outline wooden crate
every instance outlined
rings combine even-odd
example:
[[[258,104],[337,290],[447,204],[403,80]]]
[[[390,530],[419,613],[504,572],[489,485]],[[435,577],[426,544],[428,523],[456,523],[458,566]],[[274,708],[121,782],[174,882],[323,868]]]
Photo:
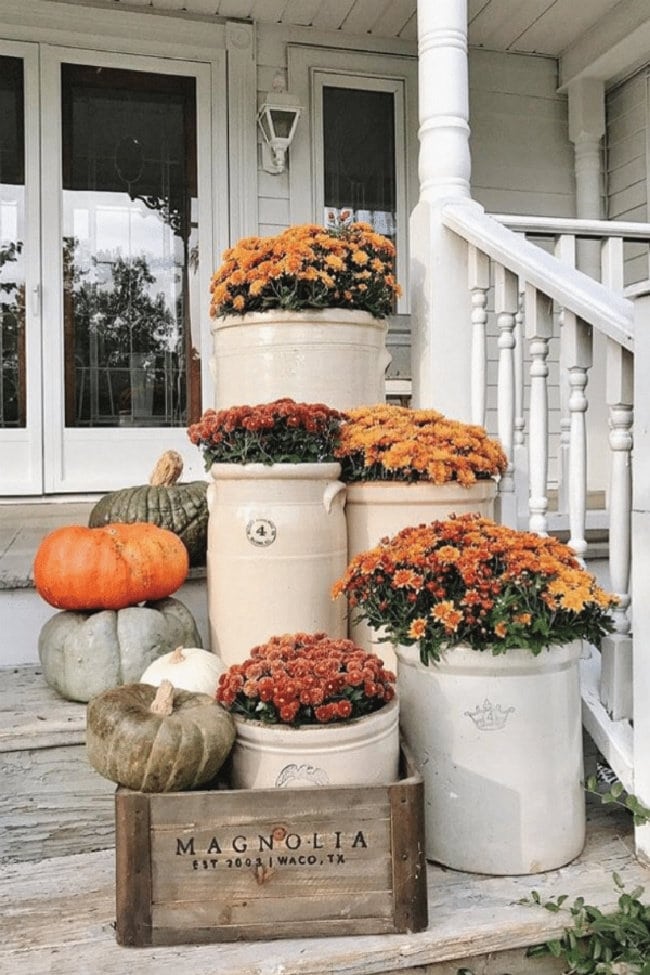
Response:
[[[370,787],[327,787],[293,790],[225,790],[146,794],[119,788],[116,794],[117,941],[123,945],[140,946],[207,943],[245,940],[421,931],[427,924],[426,867],[424,853],[423,782],[403,757],[402,778],[391,785]]]

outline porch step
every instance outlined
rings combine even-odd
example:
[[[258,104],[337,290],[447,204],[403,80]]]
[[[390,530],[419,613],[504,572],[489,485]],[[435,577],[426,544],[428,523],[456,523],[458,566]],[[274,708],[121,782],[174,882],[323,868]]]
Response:
[[[40,598],[34,589],[33,574],[33,562],[38,546],[45,535],[59,527],[75,524],[86,525],[95,501],[91,500],[50,503],[0,504],[0,632],[3,638],[0,642],[0,666],[32,664],[38,663],[38,636],[43,625],[56,611]],[[194,616],[205,648],[209,646],[209,632],[205,586],[206,569],[192,568],[187,581],[175,596],[183,602]]]
[[[64,700],[46,685],[39,668],[32,666],[0,668],[0,823],[0,861],[34,861],[49,857],[100,850],[114,845],[114,785],[93,772],[87,761],[85,751],[86,705]]]
[[[587,847],[580,858],[564,869],[532,877],[499,878],[461,873],[428,865],[429,928],[417,934],[280,941],[149,949],[126,949],[116,946],[114,930],[114,850],[45,859],[38,862],[6,864],[0,870],[0,971],[29,975],[100,972],[104,975],[155,973],[164,975],[186,970],[196,975],[314,975],[398,975],[454,975],[463,966],[480,975],[524,975],[549,975],[561,972],[562,966],[549,959],[535,961],[525,958],[525,948],[561,934],[564,916],[516,903],[536,889],[543,899],[565,892],[571,900],[580,895],[607,912],[615,907],[616,896],[610,874],[616,870],[630,889],[637,884],[649,886],[650,872],[633,859],[629,814],[600,806],[590,811]]]
[[[47,688],[37,667],[0,669],[0,774],[4,783],[0,796],[0,850],[4,862],[0,868],[0,970],[19,975],[95,975],[121,975],[125,971],[163,975],[185,970],[202,975],[327,975],[334,970],[340,975],[455,975],[463,966],[478,975],[559,975],[563,967],[551,959],[525,959],[525,948],[561,933],[563,917],[516,903],[535,889],[545,898],[566,892],[571,900],[579,894],[605,911],[613,908],[617,899],[610,874],[616,870],[630,889],[639,883],[650,889],[650,872],[634,859],[631,817],[617,807],[589,804],[586,848],[581,856],[566,868],[537,876],[500,878],[462,873],[429,864],[427,870],[430,924],[423,933],[372,937],[288,940],[275,942],[129,950],[116,946],[114,928],[113,785],[90,770],[84,754],[85,706],[64,701]]]

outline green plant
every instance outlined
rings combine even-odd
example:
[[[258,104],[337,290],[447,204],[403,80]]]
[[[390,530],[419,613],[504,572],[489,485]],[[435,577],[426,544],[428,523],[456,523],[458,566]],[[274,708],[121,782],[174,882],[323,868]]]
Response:
[[[505,653],[511,648],[526,648],[537,655],[546,647],[584,639],[598,646],[601,637],[612,629],[608,611],[616,600],[599,587],[594,577],[582,568],[569,547],[552,538],[514,530],[473,514],[404,529],[391,539],[385,538],[374,548],[356,555],[333,588],[333,596],[347,595],[350,610],[374,628],[386,627],[386,640],[408,646],[419,644],[422,663],[439,660],[443,651],[464,644],[478,651],[490,650],[495,654]]]
[[[597,796],[603,804],[616,804],[632,813],[635,826],[642,826],[650,821],[650,809],[642,804],[634,794],[627,793],[621,782],[616,782],[605,792],[599,791],[596,776],[591,776],[586,779],[585,788],[587,793]]]
[[[435,410],[417,410],[389,404],[379,404],[346,411],[340,433],[340,440],[336,453],[342,467],[341,479],[347,482],[368,481],[401,481],[409,483],[424,481],[439,484],[453,481],[467,487],[480,479],[494,478],[507,468],[507,459],[498,441],[490,438],[482,427],[448,419]]]
[[[333,639],[322,633],[272,636],[266,644],[252,648],[249,658],[239,664],[234,664],[220,676],[216,694],[217,700],[234,714],[271,724],[279,723],[296,726],[348,721],[376,711],[393,699],[395,675],[385,669],[383,663],[375,654],[366,652],[347,639]]]
[[[394,301],[401,291],[393,276],[394,245],[386,238],[374,232],[368,224],[356,223],[335,231],[311,224],[293,226],[275,236],[244,238],[223,253],[223,262],[211,279],[211,316],[281,309],[293,311],[334,307],[363,310],[380,319],[392,312]]]
[[[650,906],[640,900],[645,891],[644,887],[638,886],[628,893],[619,874],[614,872],[612,876],[614,886],[619,892],[617,910],[605,915],[599,908],[585,903],[584,897],[576,897],[572,904],[565,906],[569,895],[561,895],[544,901],[537,891],[518,902],[525,905],[539,906],[553,913],[568,911],[572,923],[566,927],[562,936],[528,949],[527,958],[552,957],[567,962],[566,975],[650,975]],[[604,804],[616,804],[631,812],[636,826],[650,823],[650,809],[642,804],[635,795],[626,792],[621,782],[616,782],[605,792],[599,792],[596,776],[590,776],[584,786],[588,793],[596,796]]]
[[[226,410],[216,411],[209,408],[188,431],[189,438],[202,451],[207,471],[215,463],[260,463],[264,464],[283,463],[310,463],[333,462],[341,414],[323,404],[296,403],[292,399],[284,398],[267,404],[234,406]]]
[[[566,894],[544,901],[536,890],[521,902],[540,906],[553,913],[567,910],[572,920],[561,937],[528,949],[527,957],[533,958],[553,956],[567,963],[566,973],[573,975],[650,975],[650,906],[639,901],[645,890],[640,885],[627,894],[623,880],[614,872],[613,883],[620,892],[617,910],[607,915],[596,907],[585,904],[584,897],[577,897],[570,906],[564,906],[568,899]]]

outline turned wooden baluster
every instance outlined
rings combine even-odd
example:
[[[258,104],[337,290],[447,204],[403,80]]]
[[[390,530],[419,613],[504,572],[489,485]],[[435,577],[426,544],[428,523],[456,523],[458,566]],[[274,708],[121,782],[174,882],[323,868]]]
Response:
[[[587,470],[587,449],[586,416],[588,402],[585,392],[588,380],[588,371],[592,364],[592,329],[582,320],[565,309],[563,325],[563,344],[565,351],[569,385],[570,442],[569,459],[569,519],[570,535],[569,544],[574,550],[579,559],[583,561],[587,549],[586,534]]]
[[[486,330],[488,319],[487,305],[490,282],[490,262],[488,257],[474,246],[468,245],[468,285],[471,295],[471,317],[472,327],[470,408],[472,423],[483,426],[485,421],[487,377]]]
[[[514,357],[515,379],[515,408],[513,456],[515,469],[514,473],[516,490],[518,523],[526,525],[528,518],[529,478],[528,473],[528,456],[525,440],[524,383],[524,302],[523,282],[519,281],[518,286],[518,306],[515,318],[515,342]]]
[[[614,720],[632,717],[632,642],[629,617],[630,597],[632,490],[633,404],[634,362],[632,354],[610,339],[607,348],[607,402],[609,409],[611,463],[609,493],[609,557],[610,587],[620,600],[613,612],[615,632],[603,639],[601,665],[601,700]]]
[[[564,309],[560,309],[559,315],[560,337],[559,366],[560,414],[560,427],[558,461],[558,513],[569,514],[569,485],[571,422],[569,408],[569,395],[568,374],[566,364],[566,351],[564,343],[562,327],[564,320]],[[576,241],[574,235],[561,235],[556,239],[555,250],[555,256],[564,263],[572,267],[576,265]]]
[[[548,507],[547,488],[548,466],[548,371],[547,359],[549,350],[549,341],[553,334],[552,300],[527,282],[524,292],[524,322],[525,336],[529,340],[530,364],[529,454],[529,475],[530,485],[529,508],[529,529],[543,535],[547,535],[547,511]]]
[[[629,613],[630,605],[632,476],[634,360],[632,354],[611,340],[607,341],[607,357],[606,399],[609,411],[610,478],[608,499],[609,519],[609,555],[610,587],[620,600],[613,613],[615,625],[615,632],[602,641],[600,699],[614,720],[632,717],[633,702],[632,671],[632,642]],[[624,285],[624,251],[622,238],[609,238],[602,248],[601,280],[617,293],[622,293]]]
[[[503,523],[511,527],[516,527],[517,523],[514,471],[515,374],[515,358],[514,360],[516,315],[519,305],[518,276],[498,263],[495,267],[494,286],[494,301],[498,334],[497,345],[498,351],[497,408],[497,434],[508,459],[508,465],[499,483],[499,496],[500,518]]]

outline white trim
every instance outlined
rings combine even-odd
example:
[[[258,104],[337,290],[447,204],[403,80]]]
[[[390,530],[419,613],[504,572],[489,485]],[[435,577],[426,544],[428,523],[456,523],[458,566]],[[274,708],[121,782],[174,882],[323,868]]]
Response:
[[[604,16],[572,46],[565,50],[560,60],[560,91],[565,90],[568,85],[580,78],[600,79],[609,86],[617,83],[647,60],[647,53],[650,47],[650,13],[647,0],[626,0],[625,4],[619,2],[608,14]]]
[[[379,88],[394,91],[396,111],[395,122],[398,223],[398,265],[396,270],[404,295],[397,306],[400,313],[408,313],[408,272],[409,264],[408,217],[417,200],[417,63],[416,58],[354,51],[342,51],[290,44],[287,49],[288,71],[288,88],[308,110],[301,119],[290,153],[290,219],[292,224],[313,221],[322,223],[322,136],[319,130],[320,109],[317,100],[318,90],[322,90],[322,80],[326,75],[329,83],[349,86],[352,81],[360,88]]]
[[[0,494],[39,494],[42,489],[42,421],[41,398],[42,365],[41,352],[41,326],[42,320],[40,302],[35,301],[35,289],[40,285],[41,261],[40,241],[39,148],[39,84],[38,47],[33,44],[5,41],[0,43],[0,55],[21,58],[24,64],[25,198],[25,211],[24,256],[26,309],[25,322],[26,389],[27,424],[25,428],[0,429]]]
[[[397,258],[395,274],[398,281],[406,286],[408,271],[408,211],[406,183],[405,108],[405,83],[403,79],[389,79],[364,76],[362,86],[357,75],[312,68],[310,72],[310,82],[313,138],[312,143],[312,209],[316,222],[322,223],[324,208],[324,167],[322,163],[324,155],[322,104],[323,87],[361,88],[368,90],[385,92],[393,95],[395,154],[395,203],[398,220],[396,231]],[[404,297],[398,304],[399,311],[403,312],[407,309]],[[404,287],[405,296],[409,288]]]
[[[228,116],[230,191],[231,206],[230,229],[230,242],[257,233],[258,225],[257,123],[257,75],[255,53],[255,36],[251,25],[230,22],[226,27],[226,41],[228,61]]]
[[[213,60],[216,52],[223,49],[225,44],[224,25],[212,22],[198,22],[181,18],[135,12],[124,9],[112,9],[88,8],[52,0],[0,0],[0,32],[3,37],[97,50],[192,60]]]
[[[197,162],[198,176],[200,275],[195,294],[207,295],[213,262],[213,214],[210,198],[212,173],[211,156],[213,142],[210,103],[213,86],[211,65],[182,61],[45,46],[42,52],[42,153],[48,164],[43,173],[43,247],[49,258],[44,266],[43,317],[52,325],[44,339],[44,357],[48,364],[43,386],[44,417],[45,490],[49,492],[107,490],[141,478],[160,452],[168,446],[178,450],[184,457],[187,479],[202,476],[200,460],[189,443],[184,428],[72,429],[64,426],[64,355],[60,324],[63,320],[61,232],[61,100],[60,67],[62,63],[86,64],[174,75],[195,77],[197,82]],[[198,320],[204,403],[212,400],[209,360],[211,342],[207,300],[200,303]],[[117,448],[119,463],[110,463],[111,445]],[[221,170],[225,168],[225,144],[221,151]],[[222,53],[221,78],[225,74]]]

